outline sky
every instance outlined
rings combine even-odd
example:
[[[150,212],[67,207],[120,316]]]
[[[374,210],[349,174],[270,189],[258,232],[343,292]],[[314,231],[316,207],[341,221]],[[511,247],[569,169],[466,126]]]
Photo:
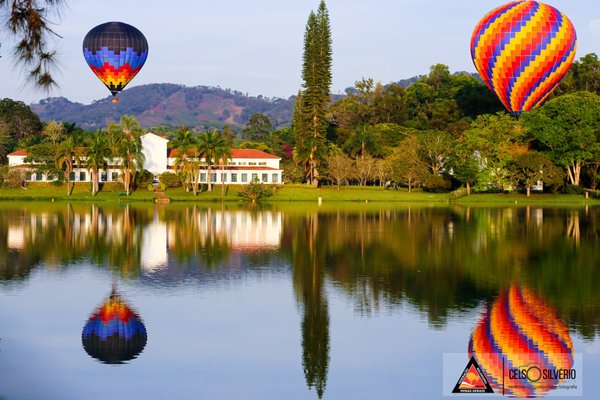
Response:
[[[61,62],[56,77],[60,87],[48,93],[33,90],[25,81],[23,71],[16,67],[10,53],[10,40],[4,28],[0,33],[0,98],[7,97],[30,104],[46,97],[63,96],[71,100],[87,104],[107,96],[108,91],[87,67],[82,54],[82,41],[87,32],[96,25],[110,21],[122,21],[135,26],[145,34],[149,43],[149,55],[146,64],[128,87],[152,83],[174,83],[189,86],[212,86],[232,89],[255,96],[288,98],[302,88],[301,69],[304,31],[309,12],[318,8],[319,0],[256,0],[182,1],[69,0],[60,15],[51,17],[55,31],[63,37],[53,41]],[[447,64],[451,71],[475,71],[469,52],[470,37],[477,22],[488,12],[505,3],[493,0],[328,0],[333,44],[332,93],[340,93],[362,78],[371,78],[384,84],[427,73],[432,65],[439,63]],[[600,53],[600,0],[553,0],[545,2],[564,12],[574,24],[578,35],[577,58],[589,53]]]

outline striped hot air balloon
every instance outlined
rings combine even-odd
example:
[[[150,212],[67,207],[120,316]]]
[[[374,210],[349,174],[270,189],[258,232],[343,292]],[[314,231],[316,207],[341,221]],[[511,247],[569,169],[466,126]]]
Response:
[[[83,51],[85,60],[96,76],[101,80],[114,96],[113,102],[118,102],[117,94],[126,86],[141,69],[148,57],[148,44],[146,38],[136,27],[120,22],[109,22],[97,26],[88,32],[83,41]]]
[[[577,42],[576,33],[572,23],[565,15],[555,8],[539,2],[526,0],[512,2],[495,9],[482,18],[473,31],[471,42],[471,56],[479,74],[488,87],[497,95],[508,111],[517,116],[539,105],[547,98],[568,71],[575,57]]]
[[[554,310],[527,288],[518,285],[514,285],[502,292],[496,301],[486,311],[472,333],[469,344],[469,356],[475,358],[495,390],[502,388],[503,378],[505,394],[517,397],[536,397],[548,392],[555,385],[561,382],[557,379],[545,379],[540,372],[545,370],[572,369],[574,361],[574,351],[568,327],[559,319]],[[511,368],[513,372],[512,379],[510,373]],[[517,370],[522,373],[514,375]]]
[[[146,329],[141,319],[122,299],[113,288],[111,296],[92,314],[83,328],[82,337],[82,343],[84,348],[89,355],[107,364],[120,364],[135,358],[143,351],[147,341],[147,334]]]

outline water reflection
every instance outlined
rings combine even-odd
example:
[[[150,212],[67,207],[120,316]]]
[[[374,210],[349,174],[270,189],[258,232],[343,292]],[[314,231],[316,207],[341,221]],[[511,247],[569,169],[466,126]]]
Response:
[[[545,376],[540,372],[546,370],[571,370],[573,364],[574,350],[568,327],[558,316],[556,310],[526,286],[515,284],[502,291],[496,301],[486,309],[482,318],[473,331],[469,343],[469,355],[475,358],[491,383],[493,388],[500,392],[504,389],[505,394],[522,398],[539,397],[546,394],[563,381]],[[528,372],[511,376],[515,370]]]
[[[121,364],[137,357],[145,348],[147,341],[147,331],[140,317],[123,299],[117,292],[114,285],[110,295],[105,301],[90,317],[83,328],[82,337],[82,343],[85,350],[90,356],[106,364]]]
[[[294,225],[292,251],[293,281],[296,299],[301,307],[303,314],[301,326],[302,338],[302,363],[307,386],[316,390],[318,397],[322,398],[325,390],[330,358],[329,353],[330,349],[329,318],[328,305],[324,287],[326,264],[326,254],[327,243],[318,239],[319,221],[318,214],[312,213],[303,218],[301,222]]]

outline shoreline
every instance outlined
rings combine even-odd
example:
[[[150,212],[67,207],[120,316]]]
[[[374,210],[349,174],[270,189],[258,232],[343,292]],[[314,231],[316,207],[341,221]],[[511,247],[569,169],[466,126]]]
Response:
[[[530,198],[523,194],[497,194],[483,193],[473,194],[452,200],[449,193],[429,193],[414,189],[410,194],[406,189],[396,190],[386,190],[380,187],[343,187],[339,190],[334,186],[317,188],[303,185],[286,185],[278,187],[276,194],[257,202],[266,204],[289,203],[319,203],[319,198],[322,203],[392,203],[479,206],[518,206],[522,205],[591,206],[600,205],[600,199],[590,197],[587,201],[584,195],[552,194],[532,194]],[[53,186],[40,184],[24,189],[0,189],[0,202],[20,201],[33,202],[87,202],[110,203],[154,203],[156,200],[154,192],[139,188],[129,196],[113,187],[92,196],[87,185],[76,185],[71,196],[66,196],[66,186]],[[237,194],[241,186],[228,186],[225,196],[221,197],[221,187],[217,184],[211,192],[201,192],[196,197],[180,188],[167,189],[166,194],[171,203],[248,203]]]

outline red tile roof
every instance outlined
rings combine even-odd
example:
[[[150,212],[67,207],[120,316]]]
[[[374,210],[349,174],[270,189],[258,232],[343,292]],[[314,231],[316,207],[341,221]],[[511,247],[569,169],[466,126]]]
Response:
[[[254,149],[231,149],[232,158],[237,159],[280,159],[280,157],[273,155],[267,153],[260,150]],[[179,154],[179,149],[169,149],[167,157],[170,158],[176,158]],[[196,156],[196,149],[191,149],[188,154],[191,156]]]
[[[7,155],[8,156],[26,156],[30,155],[27,151],[26,149],[20,149],[22,150],[18,150]]]
[[[276,159],[280,159],[280,157],[273,155],[267,153],[263,151],[255,149],[231,149],[232,158],[253,158],[251,159],[257,158]]]

